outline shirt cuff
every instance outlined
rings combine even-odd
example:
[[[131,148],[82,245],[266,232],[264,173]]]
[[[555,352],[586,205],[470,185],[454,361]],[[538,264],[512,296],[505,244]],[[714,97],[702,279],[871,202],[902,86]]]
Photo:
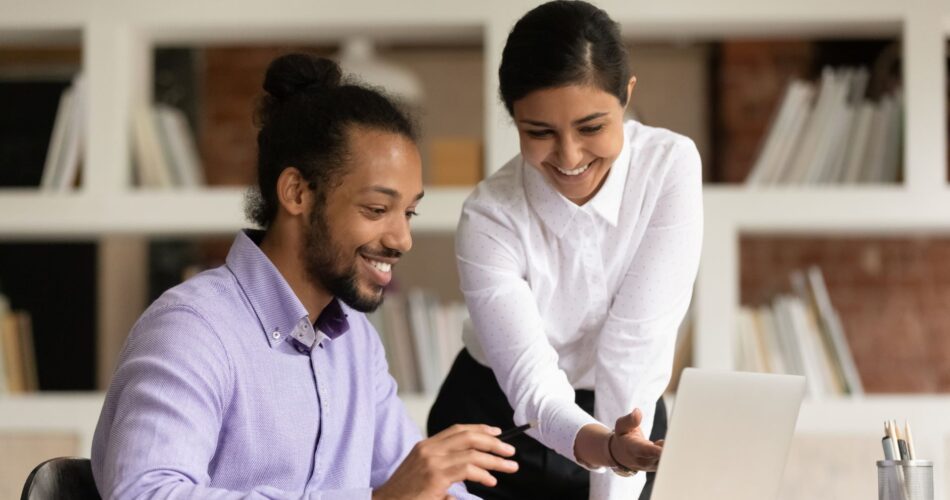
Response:
[[[600,472],[606,469],[602,467],[592,469],[581,463],[574,454],[574,447],[577,435],[583,427],[590,424],[604,425],[572,402],[566,404],[558,411],[553,412],[548,418],[547,425],[542,422],[541,429],[544,434],[541,441],[556,452],[580,465],[589,471]]]

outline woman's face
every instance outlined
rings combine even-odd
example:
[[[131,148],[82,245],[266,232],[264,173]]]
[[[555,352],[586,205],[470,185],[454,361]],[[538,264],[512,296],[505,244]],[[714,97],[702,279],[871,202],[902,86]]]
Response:
[[[513,103],[513,115],[519,133],[522,156],[532,166],[540,171],[557,191],[578,205],[584,204],[596,194],[623,146],[623,122],[624,108],[615,96],[597,87],[588,85],[569,85],[563,87],[547,88],[534,91]],[[628,88],[628,101],[636,79],[631,78]]]

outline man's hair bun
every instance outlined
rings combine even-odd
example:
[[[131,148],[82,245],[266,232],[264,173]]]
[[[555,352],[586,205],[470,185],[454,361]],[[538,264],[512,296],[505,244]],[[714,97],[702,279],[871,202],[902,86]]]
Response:
[[[332,89],[340,86],[342,79],[342,72],[338,64],[328,59],[306,54],[295,53],[282,56],[274,60],[268,67],[263,85],[264,90],[278,101],[284,101],[293,96],[303,92],[318,92]]]

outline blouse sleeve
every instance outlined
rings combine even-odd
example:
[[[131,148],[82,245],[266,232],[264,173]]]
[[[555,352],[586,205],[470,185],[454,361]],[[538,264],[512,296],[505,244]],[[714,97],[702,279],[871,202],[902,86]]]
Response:
[[[617,418],[639,407],[643,413],[642,427],[647,436],[652,428],[656,402],[667,386],[671,376],[673,355],[678,328],[688,309],[701,253],[703,225],[701,162],[694,143],[683,141],[671,154],[671,163],[663,178],[659,194],[643,238],[613,299],[598,341],[596,357],[595,417],[611,427]],[[620,498],[625,479],[609,474],[591,477],[591,498]]]
[[[461,287],[483,352],[513,410],[515,424],[537,421],[538,427],[529,431],[530,435],[558,453],[576,462],[574,451],[575,436],[582,427],[597,421],[574,403],[575,392],[563,370],[558,367],[558,355],[546,337],[542,320],[531,290],[525,278],[525,254],[520,249],[519,239],[503,207],[467,203],[461,218],[457,235],[457,256]]]

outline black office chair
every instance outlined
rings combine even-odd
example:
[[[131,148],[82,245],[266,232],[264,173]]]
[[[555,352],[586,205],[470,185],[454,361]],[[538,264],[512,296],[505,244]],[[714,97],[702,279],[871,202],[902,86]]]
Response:
[[[45,461],[34,468],[26,480],[21,496],[21,500],[101,500],[94,482],[90,460],[85,458],[77,458],[61,457]]]

